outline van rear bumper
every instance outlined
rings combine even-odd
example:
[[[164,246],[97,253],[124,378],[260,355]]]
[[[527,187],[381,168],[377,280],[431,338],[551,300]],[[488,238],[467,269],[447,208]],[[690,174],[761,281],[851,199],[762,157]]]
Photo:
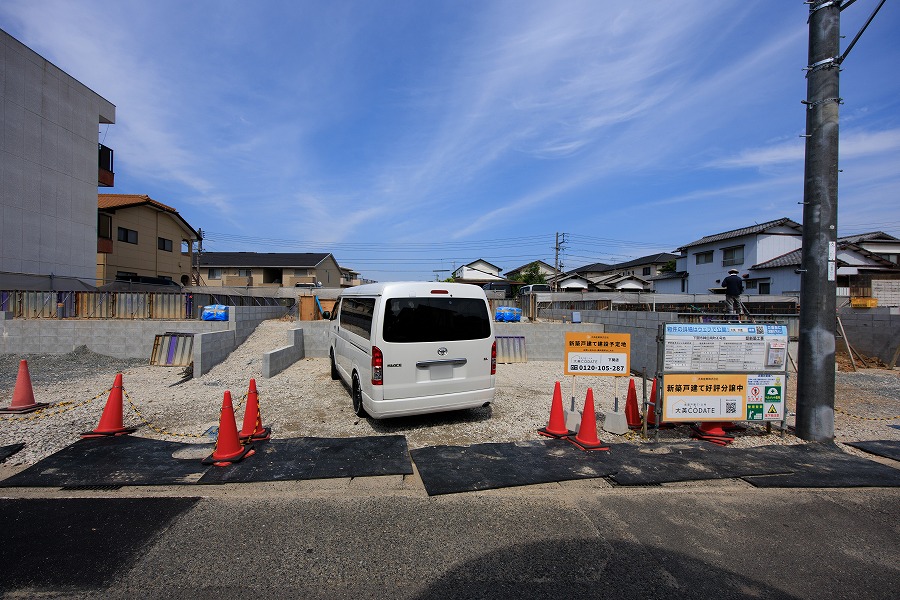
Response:
[[[493,402],[495,394],[495,387],[478,390],[432,396],[408,398],[393,400],[375,400],[364,396],[364,406],[367,412],[371,417],[379,419],[458,410],[481,407],[487,403]]]

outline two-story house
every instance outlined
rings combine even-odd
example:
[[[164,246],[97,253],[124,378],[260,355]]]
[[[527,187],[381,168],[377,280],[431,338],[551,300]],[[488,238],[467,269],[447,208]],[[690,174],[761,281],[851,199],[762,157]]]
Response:
[[[200,239],[200,234],[173,208],[145,195],[123,194],[98,194],[97,201],[96,281],[99,286],[118,280],[134,280],[140,277],[160,278],[188,286],[192,281],[192,276],[194,244]]]
[[[653,277],[655,290],[660,293],[685,293],[704,294],[717,289],[730,269],[737,269],[746,282],[747,294],[774,294],[795,293],[799,288],[799,275],[790,269],[769,270],[765,268],[753,268],[800,248],[802,244],[802,225],[790,219],[783,218],[707,236],[676,249],[676,272]]]
[[[201,284],[212,287],[313,287],[336,288],[345,287],[349,284],[345,276],[351,274],[339,266],[331,253],[267,253],[245,252],[203,252],[199,259]]]

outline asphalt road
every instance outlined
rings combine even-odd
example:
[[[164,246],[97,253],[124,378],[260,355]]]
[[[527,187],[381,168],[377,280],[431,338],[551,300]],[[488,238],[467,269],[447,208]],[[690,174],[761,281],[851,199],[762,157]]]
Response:
[[[212,486],[190,491],[203,497],[185,497],[185,487],[129,488],[113,491],[5,490],[0,503],[0,582],[6,598],[58,597],[147,598],[483,598],[816,598],[895,598],[900,580],[900,489],[872,488],[829,490],[755,489],[733,479],[692,485],[616,488],[599,479],[432,497],[398,477]]]

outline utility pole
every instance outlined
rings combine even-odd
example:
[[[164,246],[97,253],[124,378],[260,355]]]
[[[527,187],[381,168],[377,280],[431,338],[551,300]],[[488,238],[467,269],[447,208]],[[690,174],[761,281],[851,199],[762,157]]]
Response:
[[[555,261],[554,265],[555,271],[553,283],[553,292],[558,291],[558,278],[561,267],[559,257],[561,251],[566,250],[563,245],[566,241],[565,239],[566,233],[561,234],[557,231],[556,236],[556,240],[554,249],[555,251]],[[561,235],[563,239],[560,239]]]
[[[807,69],[806,136],[799,335],[796,428],[798,438],[814,441],[831,441],[834,437],[836,293],[836,272],[838,185],[838,144],[840,37],[840,1],[816,0],[810,3],[808,65]]]

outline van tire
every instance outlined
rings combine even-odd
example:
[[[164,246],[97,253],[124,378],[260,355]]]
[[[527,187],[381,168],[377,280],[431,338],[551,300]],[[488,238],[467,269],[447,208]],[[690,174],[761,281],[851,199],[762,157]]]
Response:
[[[338,380],[340,376],[336,366],[335,358],[333,348],[330,352],[330,376],[332,380]]]
[[[354,372],[352,378],[351,396],[352,398],[354,412],[359,418],[364,418],[368,417],[363,405],[362,392],[359,378],[357,372]]]

